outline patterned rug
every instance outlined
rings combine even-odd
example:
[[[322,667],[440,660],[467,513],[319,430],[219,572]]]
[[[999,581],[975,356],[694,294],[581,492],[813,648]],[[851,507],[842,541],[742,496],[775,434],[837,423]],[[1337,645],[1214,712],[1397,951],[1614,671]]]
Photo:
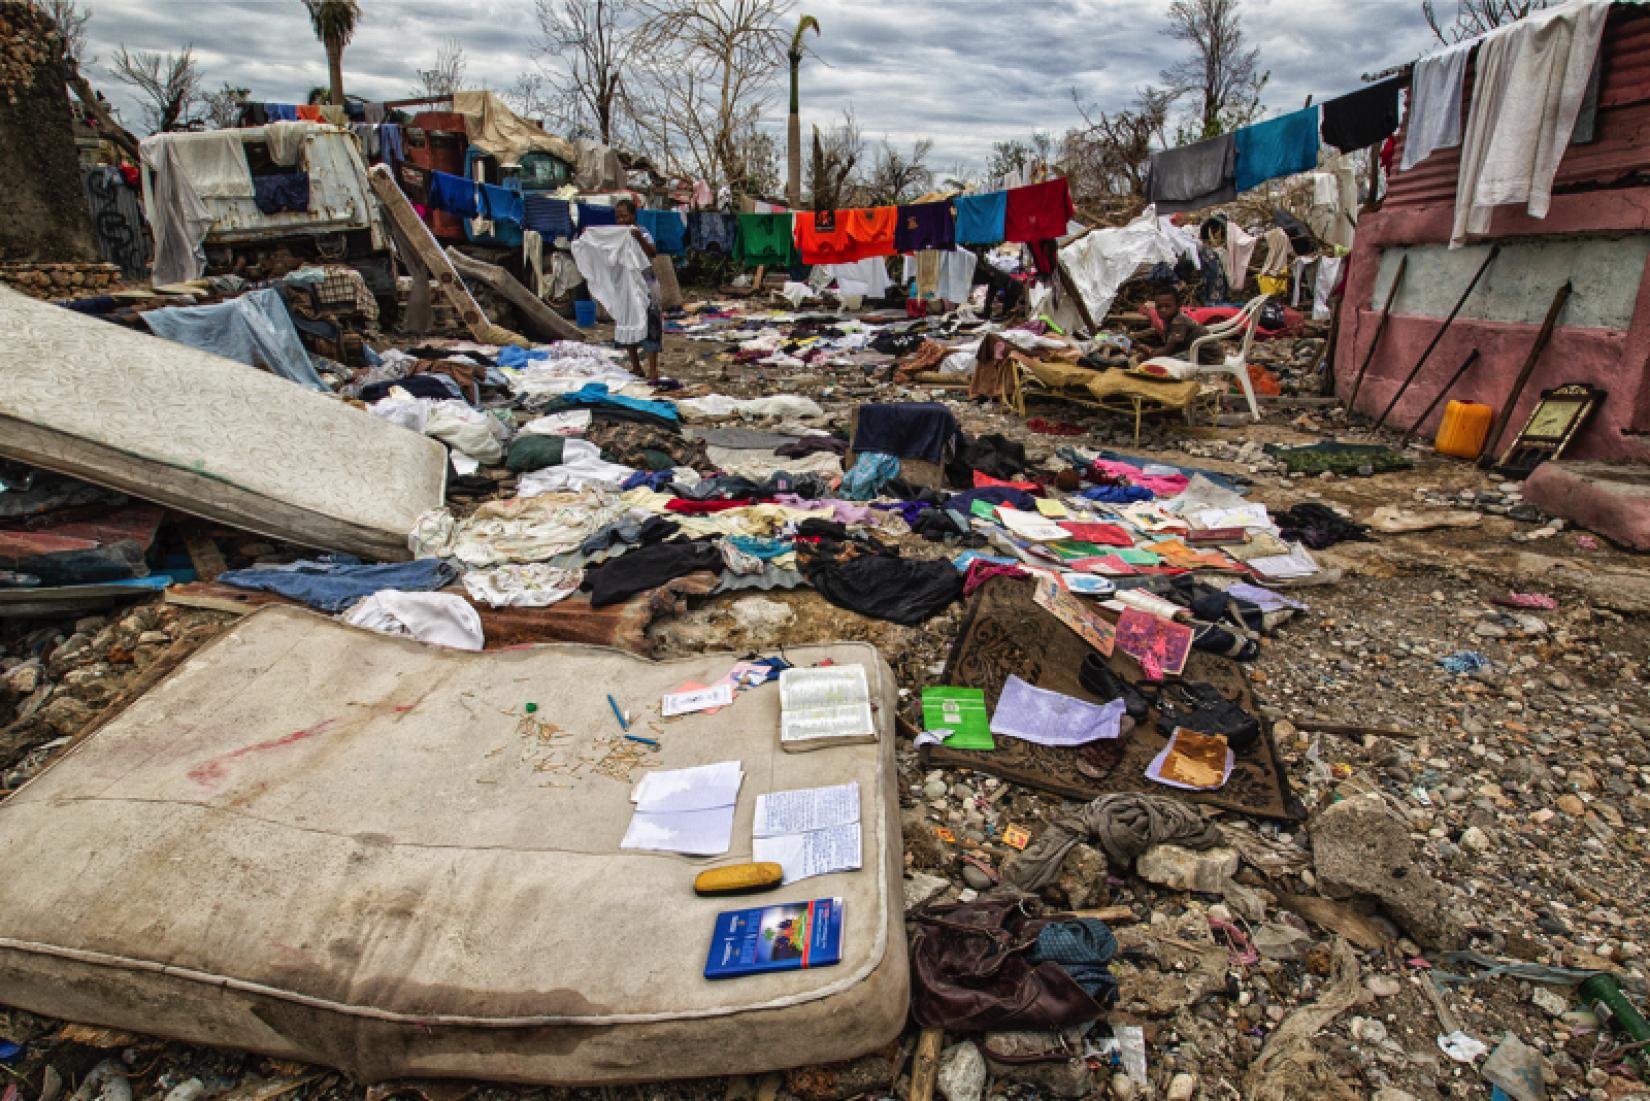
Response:
[[[994,751],[951,750],[941,746],[925,746],[922,756],[927,767],[970,768],[1033,788],[1084,801],[1117,791],[1174,795],[1235,812],[1277,819],[1303,819],[1305,814],[1278,759],[1269,724],[1262,720],[1263,735],[1250,750],[1239,755],[1231,778],[1221,790],[1202,793],[1177,791],[1146,779],[1146,766],[1165,744],[1170,731],[1158,731],[1156,710],[1120,743],[1096,743],[1080,748],[1047,747],[1003,737]],[[982,688],[991,708],[1011,673],[1034,685],[1087,700],[1097,699],[1079,685],[1078,670],[1091,647],[1034,601],[1032,581],[997,577],[980,588],[946,665],[945,684]],[[1224,658],[1193,650],[1183,679],[1209,683],[1253,715],[1255,703],[1240,665]],[[1139,668],[1119,650],[1109,659],[1113,669],[1129,680],[1139,678]]]

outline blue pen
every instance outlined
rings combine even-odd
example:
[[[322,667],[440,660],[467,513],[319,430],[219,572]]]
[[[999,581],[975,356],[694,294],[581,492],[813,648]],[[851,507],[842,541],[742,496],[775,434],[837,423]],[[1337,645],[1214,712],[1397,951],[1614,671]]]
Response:
[[[612,695],[608,694],[607,699],[613,712],[623,731],[628,731],[630,726],[619,706]]]

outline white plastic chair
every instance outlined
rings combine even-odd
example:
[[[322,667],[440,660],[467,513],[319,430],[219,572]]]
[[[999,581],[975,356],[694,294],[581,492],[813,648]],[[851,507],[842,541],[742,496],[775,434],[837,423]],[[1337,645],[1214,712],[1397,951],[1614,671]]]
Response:
[[[1247,359],[1258,323],[1258,313],[1270,296],[1262,294],[1247,302],[1238,313],[1226,321],[1209,326],[1207,334],[1193,342],[1188,352],[1188,358],[1155,357],[1144,362],[1140,367],[1144,370],[1154,370],[1173,378],[1190,379],[1202,375],[1220,375],[1233,377],[1241,389],[1254,420],[1258,422],[1261,418],[1249,373]],[[1220,364],[1199,364],[1199,352],[1203,345],[1233,335],[1241,328],[1243,336],[1237,355],[1226,355]]]

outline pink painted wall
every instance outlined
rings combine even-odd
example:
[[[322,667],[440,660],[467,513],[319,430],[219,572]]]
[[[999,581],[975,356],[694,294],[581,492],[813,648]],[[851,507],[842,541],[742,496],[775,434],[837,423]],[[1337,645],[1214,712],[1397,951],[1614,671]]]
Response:
[[[1567,327],[1557,329],[1523,392],[1496,453],[1506,446],[1543,390],[1566,382],[1587,382],[1609,391],[1609,397],[1566,455],[1610,459],[1650,457],[1650,440],[1630,434],[1650,430],[1650,279],[1645,271],[1622,273],[1639,287],[1631,325],[1627,330]],[[1540,325],[1457,319],[1386,421],[1391,426],[1407,429],[1475,346],[1482,356],[1451,392],[1451,397],[1503,407]],[[1348,277],[1336,358],[1337,393],[1346,398],[1377,328],[1380,313],[1373,293],[1382,250],[1388,247],[1448,241],[1453,212],[1451,205],[1383,209],[1362,218]],[[1512,208],[1496,212],[1490,239],[1650,231],[1650,187],[1556,196],[1546,220],[1535,220]],[[1380,414],[1442,324],[1442,319],[1392,315],[1359,391],[1355,409],[1371,418]],[[1443,412],[1442,402],[1417,434],[1430,439]],[[1446,313],[1451,302],[1438,305]]]
[[[1547,219],[1532,219],[1515,206],[1498,209],[1486,239],[1559,238],[1570,235],[1650,232],[1650,186],[1617,187],[1617,183],[1650,176],[1650,10],[1618,4],[1605,28],[1596,140],[1568,149],[1557,174],[1555,196]],[[1602,408],[1567,455],[1598,458],[1650,457],[1650,390],[1650,272],[1623,272],[1638,288],[1631,321],[1627,329],[1559,328],[1542,356],[1521,397],[1496,454],[1523,423],[1541,390],[1568,382],[1589,382],[1610,392]],[[1393,173],[1382,208],[1361,218],[1349,269],[1336,355],[1337,394],[1346,397],[1367,352],[1380,316],[1372,293],[1384,248],[1448,242],[1453,215],[1459,151],[1437,151],[1408,172]],[[1539,319],[1527,325],[1457,319],[1387,422],[1407,429],[1475,345],[1482,357],[1450,394],[1502,408],[1539,328]],[[1443,319],[1393,315],[1361,386],[1356,408],[1371,417],[1379,415],[1441,325]],[[1417,433],[1433,434],[1443,405]],[[1474,72],[1469,64],[1465,110],[1469,111]],[[1453,301],[1438,305],[1446,313]]]

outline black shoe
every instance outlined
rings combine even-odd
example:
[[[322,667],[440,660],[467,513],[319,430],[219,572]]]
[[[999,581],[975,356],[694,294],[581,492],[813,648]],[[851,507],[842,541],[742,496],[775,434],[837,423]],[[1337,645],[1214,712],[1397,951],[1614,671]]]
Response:
[[[1198,623],[1194,627],[1193,648],[1217,654],[1241,662],[1253,661],[1259,656],[1260,646],[1256,640],[1244,637],[1214,623]]]
[[[1126,714],[1137,721],[1143,721],[1147,716],[1149,705],[1145,697],[1110,668],[1103,656],[1097,653],[1090,653],[1084,659],[1079,674],[1079,682],[1084,689],[1099,698],[1107,701],[1120,699],[1124,700]]]

